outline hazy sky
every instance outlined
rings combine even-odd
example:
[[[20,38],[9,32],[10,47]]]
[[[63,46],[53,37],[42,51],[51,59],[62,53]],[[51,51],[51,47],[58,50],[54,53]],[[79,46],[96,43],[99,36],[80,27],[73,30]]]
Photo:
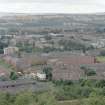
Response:
[[[0,0],[0,12],[7,12],[22,13],[88,13],[105,12],[105,0]]]

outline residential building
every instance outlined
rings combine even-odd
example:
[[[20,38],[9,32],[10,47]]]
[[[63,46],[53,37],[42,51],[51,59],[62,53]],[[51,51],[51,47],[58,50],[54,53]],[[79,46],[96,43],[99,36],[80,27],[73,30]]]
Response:
[[[4,48],[4,55],[10,55],[15,53],[19,51],[20,50],[16,47],[6,47],[8,48]]]
[[[89,56],[85,56],[79,55],[81,56],[77,55],[70,55],[70,56],[55,58],[57,59],[52,59],[48,60],[48,64],[53,68],[52,75],[54,80],[78,80],[84,76],[84,74],[83,70],[80,69],[81,65],[91,65],[96,63],[95,57]]]
[[[40,80],[46,80],[46,74],[44,73],[37,73],[37,78]]]

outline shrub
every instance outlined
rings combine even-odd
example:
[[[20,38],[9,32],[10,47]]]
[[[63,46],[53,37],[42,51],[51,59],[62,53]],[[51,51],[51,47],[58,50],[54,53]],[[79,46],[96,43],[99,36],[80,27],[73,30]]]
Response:
[[[84,70],[85,75],[89,76],[93,76],[97,74],[96,73],[95,69],[87,67],[87,66],[84,65],[79,67],[83,70]]]
[[[90,98],[86,100],[83,100],[81,104],[82,105],[105,105],[105,97],[93,97],[95,98]]]
[[[50,67],[45,67],[44,66],[43,71],[46,75],[46,77],[48,80],[52,80],[52,68]]]
[[[100,80],[96,82],[96,87],[99,87],[97,88],[101,87],[101,88],[105,87],[105,80]]]
[[[12,71],[10,74],[10,79],[12,80],[16,80],[18,77],[16,73]]]

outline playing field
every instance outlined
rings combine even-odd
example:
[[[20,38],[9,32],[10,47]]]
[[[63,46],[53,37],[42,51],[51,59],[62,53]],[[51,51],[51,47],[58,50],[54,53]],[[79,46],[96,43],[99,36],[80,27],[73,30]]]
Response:
[[[100,62],[105,62],[105,56],[100,56],[96,57],[97,61]]]

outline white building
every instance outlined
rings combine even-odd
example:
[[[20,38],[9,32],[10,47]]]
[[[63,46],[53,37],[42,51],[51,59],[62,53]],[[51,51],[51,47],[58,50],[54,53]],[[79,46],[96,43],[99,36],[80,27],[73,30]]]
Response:
[[[8,48],[4,48],[4,53],[5,55],[14,54],[14,53],[19,51],[20,50],[16,47],[6,47]]]
[[[29,74],[25,74],[23,77],[23,79],[35,79],[36,78],[36,74],[35,73],[31,73]]]
[[[40,80],[46,80],[46,74],[44,73],[37,73],[37,78]]]
[[[95,48],[101,48],[105,47],[105,39],[99,39],[95,42],[90,44]]]

